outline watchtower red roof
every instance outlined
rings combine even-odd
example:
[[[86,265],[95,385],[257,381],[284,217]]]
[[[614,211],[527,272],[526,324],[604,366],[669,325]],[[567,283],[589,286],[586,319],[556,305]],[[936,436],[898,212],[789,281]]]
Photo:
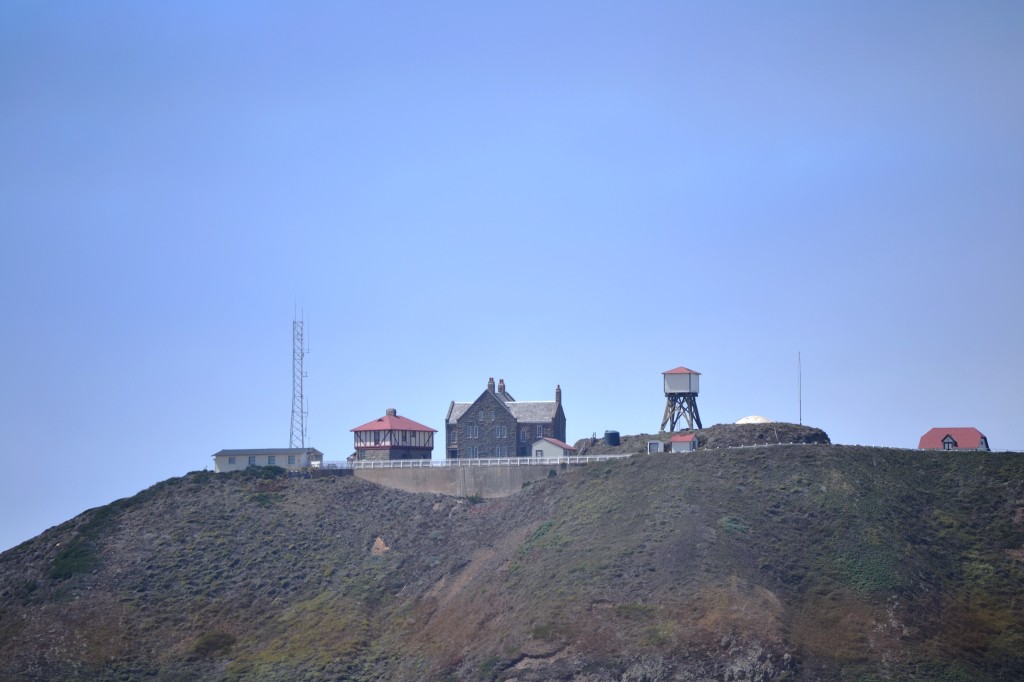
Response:
[[[356,432],[386,430],[397,430],[412,431],[437,432],[437,430],[418,423],[410,419],[394,414],[386,414],[385,416],[350,430]]]
[[[700,375],[700,373],[689,369],[685,367],[681,366],[674,369],[663,372],[663,374],[693,374]]]
[[[918,449],[944,449],[943,441],[947,435],[953,438],[958,449],[987,449],[987,443],[982,444],[986,437],[977,429],[973,427],[938,427],[930,430],[920,438]]]

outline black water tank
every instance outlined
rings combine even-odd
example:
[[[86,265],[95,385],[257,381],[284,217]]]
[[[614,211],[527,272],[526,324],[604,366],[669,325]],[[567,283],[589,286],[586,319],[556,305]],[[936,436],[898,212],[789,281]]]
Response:
[[[606,430],[604,436],[604,444],[610,446],[620,446],[620,435],[618,431],[612,431]]]

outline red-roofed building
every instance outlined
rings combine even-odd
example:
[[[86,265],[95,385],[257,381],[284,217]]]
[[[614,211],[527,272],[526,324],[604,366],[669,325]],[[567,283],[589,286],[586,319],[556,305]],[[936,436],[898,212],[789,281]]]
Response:
[[[398,414],[394,408],[388,408],[385,416],[353,429],[355,453],[348,459],[357,460],[379,460],[432,459],[433,435],[437,431]]]
[[[670,438],[668,452],[687,452],[696,450],[697,446],[697,439],[695,434],[676,434]]]
[[[533,455],[540,458],[558,458],[572,456],[577,453],[575,448],[562,441],[555,438],[547,437],[536,440],[532,445]]]
[[[987,439],[979,430],[973,427],[958,427],[944,428],[940,427],[931,429],[921,437],[918,448],[923,449],[956,450],[976,450],[989,451],[990,449]]]

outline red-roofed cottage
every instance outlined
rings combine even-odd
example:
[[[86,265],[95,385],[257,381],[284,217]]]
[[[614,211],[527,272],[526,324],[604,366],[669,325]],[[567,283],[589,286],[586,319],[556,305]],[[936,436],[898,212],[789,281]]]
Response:
[[[677,434],[672,436],[669,443],[669,452],[687,452],[696,450],[697,446],[697,440],[695,434]]]
[[[381,460],[432,459],[433,435],[437,431],[398,414],[394,408],[388,408],[385,416],[353,429],[355,453],[350,459],[358,460]]]
[[[532,445],[533,455],[540,458],[558,458],[572,456],[576,455],[577,452],[575,448],[562,441],[555,438],[547,437],[536,440]]]
[[[920,438],[918,449],[964,450],[978,450],[989,451],[990,449],[987,439],[979,430],[973,427],[957,427],[943,428],[932,428]]]

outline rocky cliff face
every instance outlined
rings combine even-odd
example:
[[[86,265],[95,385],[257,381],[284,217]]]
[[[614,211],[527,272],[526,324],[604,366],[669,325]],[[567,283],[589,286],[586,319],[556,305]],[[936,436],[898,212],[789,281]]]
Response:
[[[0,678],[17,680],[94,679],[640,680],[1024,679],[1024,456],[1004,453],[928,453],[806,444],[638,457],[566,470],[509,498],[483,502],[383,489],[351,477],[306,479],[271,476],[270,472],[225,474],[197,473],[163,482],[135,496],[87,512],[0,556]]]

